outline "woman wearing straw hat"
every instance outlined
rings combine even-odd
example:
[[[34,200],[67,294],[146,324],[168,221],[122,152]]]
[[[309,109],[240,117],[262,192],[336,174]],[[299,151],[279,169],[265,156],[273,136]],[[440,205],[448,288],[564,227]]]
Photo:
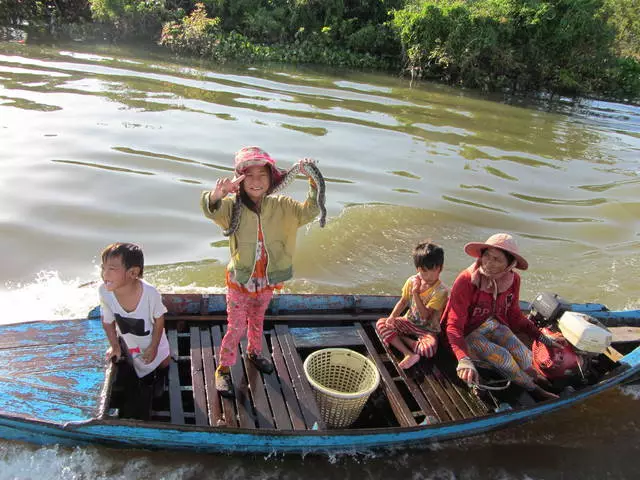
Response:
[[[532,353],[513,332],[522,332],[550,346],[556,343],[552,338],[544,335],[532,321],[522,314],[519,305],[520,277],[513,269],[527,270],[529,264],[519,253],[518,247],[513,237],[505,232],[492,235],[486,242],[469,242],[464,249],[467,254],[477,259],[471,266],[461,272],[454,282],[442,319],[448,341],[458,361],[457,373],[460,378],[470,384],[477,384],[480,378],[472,360],[479,360],[489,363],[505,374],[515,383],[526,389],[539,401],[559,397],[536,384],[547,380],[538,375],[532,364]]]

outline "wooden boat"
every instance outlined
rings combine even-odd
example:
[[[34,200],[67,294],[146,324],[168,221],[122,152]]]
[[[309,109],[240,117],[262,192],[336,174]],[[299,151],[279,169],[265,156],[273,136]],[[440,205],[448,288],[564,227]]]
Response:
[[[122,391],[118,365],[105,362],[107,344],[97,308],[84,319],[61,321],[43,321],[0,326],[0,438],[44,444],[53,443],[68,445],[91,443],[146,448],[257,452],[313,452],[357,450],[444,440],[478,434],[534,418],[571,405],[631,379],[640,372],[640,310],[613,312],[598,304],[573,304],[571,310],[585,312],[612,328],[615,350],[598,356],[598,377],[575,387],[575,392],[538,404],[520,388],[513,385],[504,391],[478,395],[457,379],[453,360],[443,349],[434,360],[423,360],[407,371],[398,368],[395,354],[381,343],[373,327],[375,320],[389,313],[398,298],[390,296],[296,295],[285,294],[274,297],[265,322],[264,349],[271,356],[277,372],[263,376],[250,362],[239,361],[232,371],[236,399],[221,398],[215,390],[212,379],[225,322],[224,295],[187,295],[171,294],[162,296],[169,309],[165,324],[173,355],[166,389],[153,403],[150,420],[144,421],[121,418]],[[311,351],[327,347],[347,347],[365,355],[377,365],[381,380],[356,422],[348,428],[329,429],[321,417],[313,392],[303,372],[303,360]]]

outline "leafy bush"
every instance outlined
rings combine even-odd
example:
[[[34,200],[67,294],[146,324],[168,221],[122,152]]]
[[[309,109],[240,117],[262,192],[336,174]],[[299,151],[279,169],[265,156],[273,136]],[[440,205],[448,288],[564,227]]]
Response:
[[[220,22],[218,18],[210,19],[207,15],[204,4],[198,2],[195,9],[189,16],[185,17],[179,22],[169,22],[164,24],[161,35],[160,44],[167,46],[175,51],[185,51],[194,54],[204,55],[210,53],[214,44],[219,41],[217,38],[220,32],[219,27]]]
[[[611,47],[614,36],[604,17],[601,0],[479,0],[471,3],[454,0],[426,0],[395,11],[393,22],[405,52],[407,67],[412,70],[418,69],[433,77],[475,88],[490,89],[535,90],[543,89],[572,93],[588,92],[598,89],[600,80],[612,63]]]
[[[170,13],[166,8],[164,0],[89,0],[94,20],[109,27],[114,38],[122,38],[141,37],[152,38],[157,36],[161,29],[162,23],[172,17]]]
[[[640,60],[640,0],[605,0],[605,6],[606,10],[609,15],[609,23],[616,31],[615,49],[617,54],[621,57],[633,57],[637,60]]]
[[[640,99],[640,62],[634,58],[630,57],[618,58],[615,66],[609,70],[606,79],[606,83],[602,89],[604,94],[613,99],[621,100],[629,102]]]

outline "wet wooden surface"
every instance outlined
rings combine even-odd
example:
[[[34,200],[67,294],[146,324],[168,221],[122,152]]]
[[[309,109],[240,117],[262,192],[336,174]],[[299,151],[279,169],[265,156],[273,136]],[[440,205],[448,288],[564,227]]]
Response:
[[[106,363],[105,356],[107,344],[100,320],[80,320],[27,323],[1,326],[0,331],[0,414],[61,424],[88,420],[99,414],[100,396],[104,384]]]
[[[187,324],[170,322],[167,328],[172,349],[179,335],[185,340],[184,354],[175,356],[183,365],[179,368],[175,366],[170,375],[169,395],[172,413],[155,412],[157,416],[166,416],[170,423],[236,427],[247,429],[290,430],[325,429],[312,388],[305,376],[303,366],[303,353],[330,347],[350,347],[367,355],[375,364],[381,375],[380,389],[389,407],[396,426],[408,427],[416,426],[424,420],[444,422],[466,419],[489,413],[487,406],[458,381],[454,370],[442,369],[430,360],[420,362],[409,370],[399,369],[397,354],[381,342],[371,322],[329,327],[291,327],[277,323],[271,328],[265,330],[262,340],[262,355],[274,363],[274,373],[263,374],[247,358],[248,348],[246,339],[242,340],[237,353],[237,360],[231,371],[235,392],[233,399],[221,397],[215,389],[214,373],[224,329],[221,325],[209,325],[199,320]],[[174,402],[186,394],[189,401],[175,408]],[[190,372],[188,376],[176,374],[178,370]],[[184,331],[179,334],[175,327],[179,325]]]

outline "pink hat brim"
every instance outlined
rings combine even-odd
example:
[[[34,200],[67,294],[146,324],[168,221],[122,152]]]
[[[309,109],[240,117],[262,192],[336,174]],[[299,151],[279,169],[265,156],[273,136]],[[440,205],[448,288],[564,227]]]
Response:
[[[496,248],[505,252],[507,252],[511,255],[516,259],[516,268],[523,270],[528,270],[528,262],[520,255],[508,249],[499,246],[486,243],[482,242],[471,242],[465,245],[464,250],[469,256],[476,258],[480,258],[484,249],[491,248]]]

